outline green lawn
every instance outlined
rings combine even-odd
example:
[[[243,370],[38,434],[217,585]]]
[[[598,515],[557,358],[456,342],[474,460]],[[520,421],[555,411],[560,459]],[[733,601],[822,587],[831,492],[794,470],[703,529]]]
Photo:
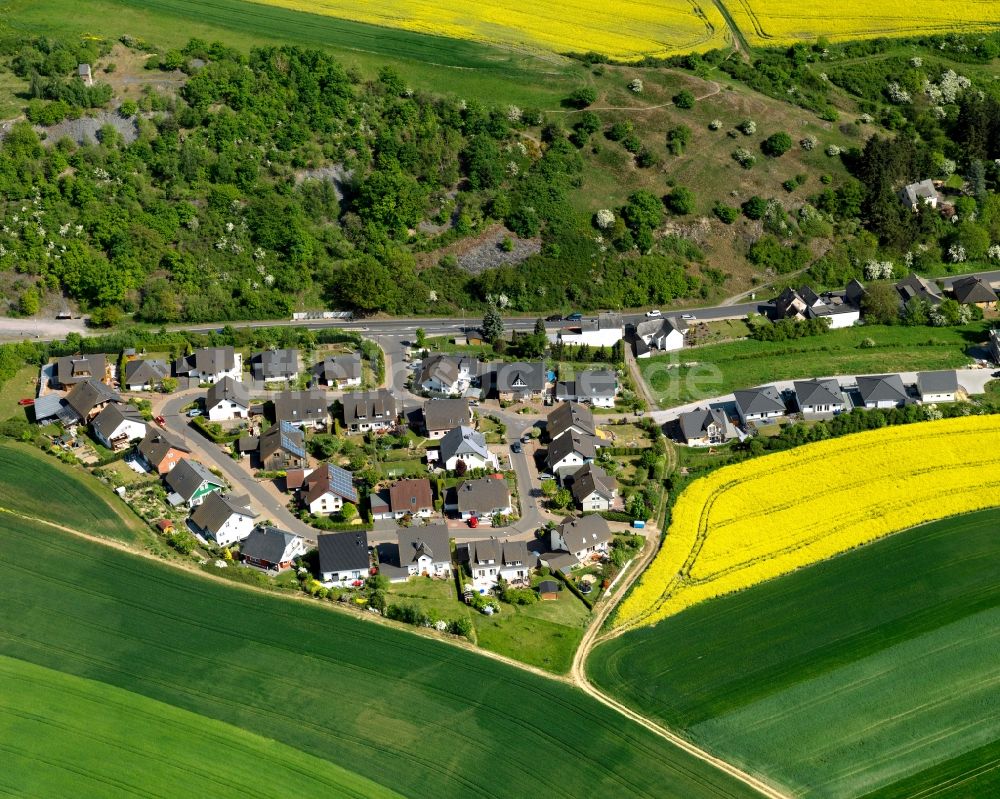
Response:
[[[37,389],[36,382],[39,372],[38,366],[26,366],[21,369],[9,380],[0,385],[0,420],[5,420],[12,417],[25,418],[25,409],[18,405],[18,401],[23,398],[35,397]]]
[[[945,520],[901,533],[851,553],[729,597],[714,600],[598,647],[587,667],[597,684],[726,758],[745,765],[803,797],[857,797],[872,792],[883,798],[921,795],[978,796],[991,795],[1000,747],[1000,572],[1000,509]],[[959,774],[970,775],[967,783],[947,786]]]
[[[15,0],[4,9],[7,30],[17,34],[56,36],[97,35],[114,39],[126,33],[164,48],[181,46],[194,36],[208,41],[219,40],[244,50],[257,46],[293,44],[304,47],[317,47],[332,51],[348,66],[355,66],[373,78],[380,65],[393,64],[415,88],[468,97],[488,97],[497,102],[512,102],[523,106],[558,107],[558,101],[580,80],[573,77],[585,68],[553,55],[540,56],[466,41],[363,24],[332,17],[239,0],[103,0],[74,3],[64,0]]]
[[[81,468],[68,466],[29,445],[0,440],[0,507],[19,513],[49,519],[60,524],[89,533],[136,542],[147,530],[138,518],[112,493],[111,488],[100,483]]]
[[[987,323],[982,322],[951,328],[862,326],[832,331],[824,335],[783,342],[766,342],[751,340],[709,345],[640,361],[641,373],[662,407],[728,394],[735,390],[778,380],[840,374],[847,375],[953,368],[966,365],[970,360],[967,349],[986,340]],[[871,338],[875,347],[861,348],[862,341]],[[670,366],[697,363],[692,366]]]
[[[272,795],[270,786],[280,785],[283,793],[298,795],[311,794],[344,797],[391,797],[399,794],[325,760],[227,724],[102,683],[0,656],[0,747],[4,761],[0,790],[11,795],[34,796],[180,795],[224,797],[263,797]]]
[[[322,759],[411,797],[526,796],[538,793],[564,797],[605,794],[641,797],[750,797],[755,794],[564,683],[541,678],[446,644],[337,612],[335,608],[294,601],[209,580],[162,564],[19,520],[0,529],[0,653],[73,675],[93,679],[234,726]],[[69,768],[74,754],[41,743],[46,757]],[[263,790],[283,793],[257,769]],[[107,760],[104,774],[114,775],[117,764]],[[193,748],[200,749],[197,735],[189,736]]]

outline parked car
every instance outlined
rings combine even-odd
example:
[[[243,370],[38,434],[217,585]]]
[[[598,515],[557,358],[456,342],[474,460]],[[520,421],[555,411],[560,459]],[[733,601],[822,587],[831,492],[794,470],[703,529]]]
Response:
[[[554,475],[546,473],[539,473],[538,477],[541,480],[553,480],[555,479]]]
[[[521,442],[514,442],[511,446],[511,451],[516,454],[520,454],[522,451],[522,447]]]
[[[583,317],[581,312],[575,312],[574,313],[567,315],[564,320],[574,322],[582,321]]]
[[[33,398],[25,398],[18,401],[18,405],[23,406],[30,406],[34,405],[35,401]]]
[[[521,438],[521,442],[524,443],[530,443],[532,439],[531,435],[526,433]]]
[[[696,318],[693,314],[687,313],[685,313],[680,316],[684,320],[692,321],[696,319]]]
[[[193,408],[186,413],[189,418],[199,417],[203,415],[203,411],[198,408]]]
[[[662,312],[658,309],[652,309],[647,311],[645,315],[648,318],[657,318],[662,316]]]
[[[154,421],[158,424],[162,426],[166,426],[166,420],[164,416],[160,415],[154,418]]]

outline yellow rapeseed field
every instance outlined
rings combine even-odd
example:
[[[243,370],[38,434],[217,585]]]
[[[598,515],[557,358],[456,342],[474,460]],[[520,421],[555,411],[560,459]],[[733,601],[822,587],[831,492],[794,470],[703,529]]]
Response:
[[[379,3],[342,0],[256,0],[272,5],[422,33],[561,52],[595,51],[623,60],[724,47],[728,41],[728,27],[712,2],[699,3],[694,0],[622,0],[613,3],[588,0],[557,0],[540,6],[517,0],[493,0],[489,2],[474,0],[385,0]]]
[[[704,600],[740,590],[924,522],[1000,504],[1000,416],[975,416],[880,429],[812,444],[719,469],[691,484],[678,499],[663,547],[635,589],[621,605],[616,624],[629,627],[650,624]]]
[[[835,3],[810,4],[795,0],[724,0],[736,24],[752,45],[788,44],[797,41],[813,41],[821,35],[832,41],[883,36],[908,36],[924,34],[979,30],[1000,24],[1000,2],[996,0],[899,0],[840,0]]]

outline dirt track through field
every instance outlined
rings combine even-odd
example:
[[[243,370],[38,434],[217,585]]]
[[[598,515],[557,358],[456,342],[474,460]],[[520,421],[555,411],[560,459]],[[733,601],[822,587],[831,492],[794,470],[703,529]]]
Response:
[[[607,597],[600,603],[575,655],[569,677],[561,677],[501,655],[481,649],[469,642],[455,638],[449,638],[374,616],[362,616],[353,611],[345,610],[334,605],[327,605],[330,609],[398,628],[406,632],[419,634],[505,663],[510,666],[553,681],[568,682],[598,701],[699,760],[715,767],[769,799],[791,799],[791,797],[750,774],[704,750],[604,694],[589,683],[585,671],[585,661],[593,646],[600,640],[615,637],[614,633],[602,637],[601,628],[630,586],[643,572],[657,552],[655,541],[647,539],[641,556],[634,564],[613,597]],[[0,515],[8,515],[52,528],[89,541],[153,560],[198,576],[254,592],[258,589],[205,573],[194,566],[164,559],[150,552],[144,552],[121,542],[85,533],[70,527],[26,514],[18,513],[0,505]],[[271,593],[275,597],[314,604],[314,600],[303,594]]]

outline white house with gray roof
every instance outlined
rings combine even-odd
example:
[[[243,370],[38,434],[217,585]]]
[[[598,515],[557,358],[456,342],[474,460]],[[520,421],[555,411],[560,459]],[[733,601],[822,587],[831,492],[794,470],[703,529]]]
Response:
[[[135,359],[125,362],[124,377],[121,383],[128,391],[147,391],[160,388],[164,379],[170,376],[170,369],[166,361],[155,359]]]
[[[908,394],[899,374],[891,374],[887,375],[865,376],[857,378],[858,389],[866,409],[888,409],[904,405],[908,400]]]
[[[679,350],[683,348],[688,330],[688,322],[676,317],[664,317],[656,319],[648,320],[636,325],[636,357],[650,357],[652,349],[662,352]]]
[[[418,576],[446,578],[450,576],[452,567],[449,531],[446,524],[438,524],[400,528],[397,533],[397,544],[380,547],[380,553],[385,552],[386,558],[380,562],[380,572],[388,577],[391,582],[404,582],[412,577]]]
[[[245,384],[230,377],[226,376],[211,385],[206,393],[205,402],[205,409],[208,419],[212,421],[230,421],[238,418],[245,419],[249,417],[251,404],[249,391]]]
[[[681,413],[677,420],[677,433],[680,439],[685,445],[693,447],[698,446],[702,447],[723,444],[737,437],[737,433],[724,411],[720,408],[699,408],[692,411]]]
[[[107,448],[117,451],[124,449],[133,441],[143,439],[147,433],[148,425],[137,408],[131,405],[114,403],[107,405],[93,420],[91,424],[95,435]]]
[[[596,440],[594,436],[580,434],[573,432],[568,432],[550,443],[546,457],[546,463],[550,472],[555,475],[561,480],[568,475],[576,473],[582,466],[592,462],[596,455]]]
[[[170,491],[168,498],[170,504],[176,506],[183,504],[189,508],[193,508],[202,503],[207,495],[213,492],[221,491],[225,486],[224,481],[210,472],[205,466],[198,462],[184,457],[163,477]]]
[[[472,586],[477,592],[484,594],[494,588],[501,577],[512,585],[527,585],[537,559],[528,549],[524,541],[501,540],[497,537],[460,544],[456,549],[456,559],[460,562],[466,564],[472,576]]]
[[[456,470],[458,461],[463,461],[468,469],[477,469],[498,468],[497,456],[488,449],[484,435],[464,425],[450,431],[440,440],[438,461],[440,466],[450,471]]]
[[[546,422],[546,431],[550,440],[554,441],[569,433],[591,437],[596,435],[596,426],[593,414],[589,408],[579,403],[573,402],[567,402],[557,406],[548,414]]]
[[[827,417],[841,413],[848,409],[849,406],[837,379],[827,379],[794,381],[794,389],[800,411],[805,419],[814,419]]]
[[[294,559],[306,554],[306,545],[303,538],[293,533],[269,526],[257,526],[242,543],[240,549],[240,557],[243,562],[266,571],[282,572],[292,567]]]
[[[449,399],[441,398],[428,400],[422,408],[424,428],[428,437],[432,439],[441,439],[451,430],[462,425],[470,426],[472,421],[472,410],[465,399]]]
[[[455,489],[450,502],[445,509],[456,511],[461,519],[466,520],[475,517],[481,521],[491,521],[494,516],[499,515],[509,516],[513,511],[510,489],[504,477],[485,477],[465,481]]]
[[[341,389],[361,386],[363,372],[360,352],[355,352],[343,355],[329,357],[314,366],[312,370],[314,384]]]
[[[919,372],[917,376],[917,388],[922,403],[930,403],[953,402],[957,400],[959,388],[957,373],[955,370],[941,370],[937,371]]]
[[[176,376],[197,380],[202,383],[215,383],[227,377],[237,381],[242,381],[242,354],[238,352],[231,346],[198,349],[191,354],[177,359],[174,364],[174,369]]]
[[[498,397],[501,402],[516,402],[541,399],[546,385],[546,371],[543,361],[529,363],[500,363],[495,367],[493,382]]]
[[[571,554],[581,563],[607,553],[613,536],[607,521],[599,514],[589,514],[580,518],[568,517],[551,531],[551,549],[561,550]]]
[[[255,380],[264,382],[293,380],[299,376],[299,354],[296,348],[285,348],[262,351],[251,356],[251,369]]]
[[[776,388],[771,385],[734,391],[737,410],[744,425],[763,422],[783,416],[786,412],[785,404]]]
[[[415,380],[420,389],[428,393],[458,396],[464,394],[474,381],[480,377],[481,365],[478,359],[460,355],[436,354],[423,359]]]
[[[250,507],[250,496],[236,496],[214,492],[207,494],[203,502],[196,507],[190,517],[191,523],[205,536],[211,539],[220,546],[227,547],[246,539],[254,528],[257,515]]]
[[[611,510],[617,495],[617,483],[604,469],[595,463],[589,463],[580,468],[573,477],[573,481],[570,489],[577,506],[583,511],[602,511]]]
[[[572,401],[589,404],[595,407],[613,408],[618,391],[618,382],[617,375],[612,370],[585,370],[577,373],[574,380],[561,381],[556,384],[556,401]]]

